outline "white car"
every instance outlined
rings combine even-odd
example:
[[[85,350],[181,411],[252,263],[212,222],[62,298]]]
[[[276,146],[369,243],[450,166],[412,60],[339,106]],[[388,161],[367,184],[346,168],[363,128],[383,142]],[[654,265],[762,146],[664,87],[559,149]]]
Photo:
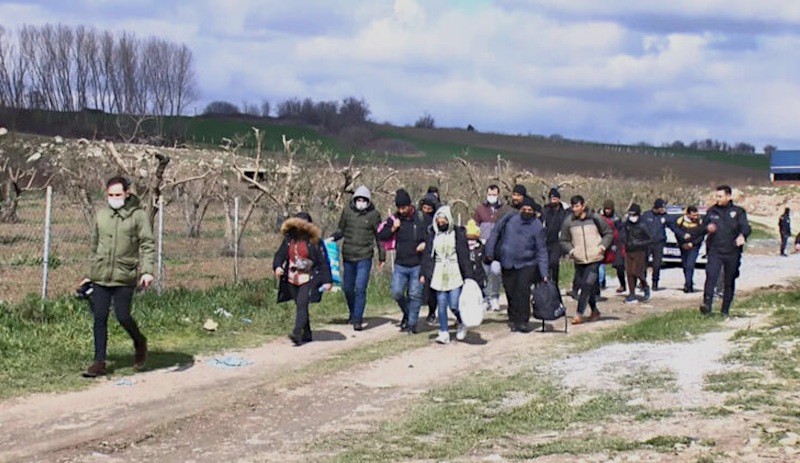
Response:
[[[674,263],[681,264],[681,255],[677,240],[675,235],[671,229],[667,227],[666,232],[666,243],[663,249],[663,258],[662,262],[667,263]],[[667,209],[668,220],[673,222],[684,214],[685,208],[679,205],[669,205]],[[697,266],[704,266],[707,262],[707,253],[705,239],[701,244],[697,261]],[[698,207],[701,222],[706,214],[706,207]]]

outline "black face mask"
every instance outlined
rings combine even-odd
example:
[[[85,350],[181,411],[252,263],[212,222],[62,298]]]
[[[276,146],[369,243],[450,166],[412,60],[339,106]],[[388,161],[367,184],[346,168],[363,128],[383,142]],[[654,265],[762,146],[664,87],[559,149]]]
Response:
[[[529,221],[533,219],[535,215],[535,213],[531,212],[530,213],[526,212],[520,212],[521,219],[524,221]]]
[[[437,224],[437,227],[440,232],[445,232],[448,230],[449,224]]]

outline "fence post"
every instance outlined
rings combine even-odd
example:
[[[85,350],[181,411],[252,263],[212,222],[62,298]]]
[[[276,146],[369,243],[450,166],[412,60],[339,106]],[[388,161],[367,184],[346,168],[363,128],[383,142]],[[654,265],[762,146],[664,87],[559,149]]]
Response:
[[[164,204],[163,195],[159,195],[158,202],[158,231],[157,229],[158,243],[157,250],[156,289],[157,293],[161,294],[163,287],[163,232]]]
[[[234,268],[234,284],[238,284],[239,278],[239,211],[239,197],[235,197],[234,200]]]
[[[48,186],[46,190],[46,205],[44,231],[43,269],[42,274],[42,281],[41,298],[46,300],[47,294],[48,277],[50,248],[51,230],[52,196],[52,186]]]

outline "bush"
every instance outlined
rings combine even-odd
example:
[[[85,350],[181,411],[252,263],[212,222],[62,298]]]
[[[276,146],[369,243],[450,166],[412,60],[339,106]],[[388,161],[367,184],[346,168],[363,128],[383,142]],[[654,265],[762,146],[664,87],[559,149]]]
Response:
[[[202,114],[205,115],[237,115],[241,113],[241,112],[238,106],[232,103],[225,101],[213,101],[206,106]]]
[[[426,112],[416,121],[414,125],[416,128],[433,129],[435,128],[435,120],[431,115]]]

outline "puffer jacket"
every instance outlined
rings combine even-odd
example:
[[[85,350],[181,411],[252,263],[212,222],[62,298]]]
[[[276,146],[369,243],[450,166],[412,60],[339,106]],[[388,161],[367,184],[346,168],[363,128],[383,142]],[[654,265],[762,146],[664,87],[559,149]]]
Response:
[[[115,210],[107,206],[97,212],[91,246],[91,259],[88,278],[98,285],[109,287],[132,286],[136,284],[139,275],[154,273],[155,249],[152,231],[147,214],[140,206],[140,200],[134,195],[129,195],[122,208]]]
[[[646,251],[652,242],[652,236],[648,227],[640,221],[634,223],[628,220],[623,224],[624,232],[624,243],[627,252],[631,252]]]
[[[277,299],[279,303],[292,299],[292,293],[289,289],[288,272],[289,245],[294,240],[304,240],[308,250],[309,259],[313,263],[310,271],[311,279],[306,287],[309,292],[309,301],[316,304],[322,300],[322,293],[317,289],[333,281],[327,253],[321,238],[321,230],[313,224],[299,218],[293,217],[284,221],[281,227],[281,231],[284,235],[284,240],[274,255],[272,265],[273,271],[278,268],[284,268],[284,275],[280,278]]]
[[[562,250],[578,264],[586,264],[604,262],[605,252],[613,243],[613,231],[603,218],[591,212],[586,212],[583,218],[573,216],[564,221],[561,232],[561,238]]]
[[[358,211],[352,199],[348,205],[343,209],[337,229],[332,236],[333,240],[337,241],[343,238],[342,249],[342,258],[347,261],[357,261],[365,259],[371,259],[374,255],[374,250],[377,245],[379,262],[385,262],[386,258],[385,250],[378,238],[377,226],[382,222],[380,214],[371,201],[366,210]]]

